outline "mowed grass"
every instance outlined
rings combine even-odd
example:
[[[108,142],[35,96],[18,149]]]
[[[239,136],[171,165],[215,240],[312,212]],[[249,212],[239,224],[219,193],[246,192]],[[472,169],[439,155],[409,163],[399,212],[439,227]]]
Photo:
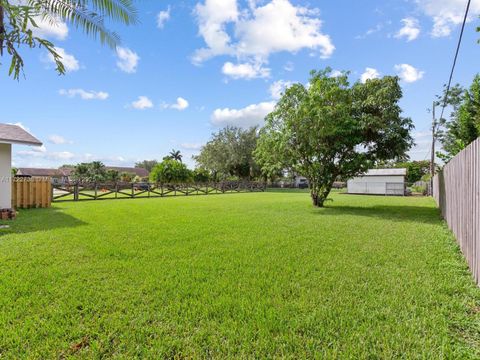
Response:
[[[242,358],[424,358],[480,358],[480,291],[475,286],[453,238],[442,222],[432,200],[428,198],[371,197],[336,194],[324,210],[312,208],[307,192],[275,192],[183,197],[156,199],[113,200],[58,204],[50,209],[23,210],[8,230],[0,230],[0,358]]]

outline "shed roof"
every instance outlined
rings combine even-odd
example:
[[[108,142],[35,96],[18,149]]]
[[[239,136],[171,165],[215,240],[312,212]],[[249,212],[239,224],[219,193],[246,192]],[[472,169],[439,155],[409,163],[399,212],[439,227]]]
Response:
[[[8,124],[0,124],[0,142],[5,143],[13,143],[20,144],[41,146],[42,144],[41,142],[18,125]]]
[[[406,176],[407,172],[407,168],[389,168],[387,169],[370,169],[364,174],[361,176]]]

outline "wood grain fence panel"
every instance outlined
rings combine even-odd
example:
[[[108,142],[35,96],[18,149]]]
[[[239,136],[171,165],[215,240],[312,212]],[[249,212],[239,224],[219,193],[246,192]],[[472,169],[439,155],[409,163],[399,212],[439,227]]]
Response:
[[[433,195],[439,208],[443,217],[454,234],[465,257],[470,268],[476,283],[480,285],[480,137],[447,163],[441,172],[436,175],[433,180]]]
[[[25,208],[48,207],[51,205],[51,178],[14,178],[12,182],[12,208]]]

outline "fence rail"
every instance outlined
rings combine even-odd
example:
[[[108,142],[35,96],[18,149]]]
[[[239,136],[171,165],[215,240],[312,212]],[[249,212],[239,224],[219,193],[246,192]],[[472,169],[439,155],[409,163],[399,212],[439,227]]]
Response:
[[[456,156],[433,178],[433,195],[441,211],[443,217],[454,234],[467,261],[475,279],[476,283],[480,285],[480,137]]]
[[[51,197],[53,202],[66,201],[102,200],[113,199],[140,198],[178,196],[201,195],[233,193],[246,192],[261,192],[265,191],[265,184],[258,182],[227,181],[229,182],[186,184],[136,183],[114,182],[107,183],[77,182],[61,184],[53,184],[51,190]]]
[[[52,187],[50,178],[12,178],[12,208],[41,208],[50,207],[52,199]]]

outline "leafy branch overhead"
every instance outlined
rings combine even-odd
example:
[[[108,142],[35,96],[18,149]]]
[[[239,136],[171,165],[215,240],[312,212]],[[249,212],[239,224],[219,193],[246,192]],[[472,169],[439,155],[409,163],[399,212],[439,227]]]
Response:
[[[61,55],[57,52],[53,43],[36,35],[35,29],[39,28],[39,21],[45,21],[54,26],[60,22],[65,22],[77,29],[81,29],[85,34],[95,39],[99,39],[101,43],[114,48],[120,43],[120,38],[117,33],[108,29],[105,25],[105,19],[117,21],[125,25],[137,23],[137,12],[131,0],[27,0],[22,2],[9,0],[0,0],[0,56],[2,60],[7,53],[10,58],[9,74],[18,80],[23,71],[25,64],[19,49],[23,47],[30,48],[44,48],[52,57],[56,64],[56,71],[60,74],[64,74],[65,70]]]

